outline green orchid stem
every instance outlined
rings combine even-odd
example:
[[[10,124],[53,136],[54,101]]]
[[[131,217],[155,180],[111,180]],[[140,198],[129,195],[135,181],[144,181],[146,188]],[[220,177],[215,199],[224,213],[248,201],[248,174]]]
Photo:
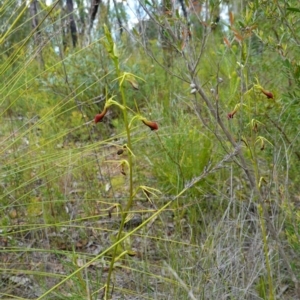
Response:
[[[133,202],[133,167],[131,149],[132,151],[131,144],[131,139],[129,122],[128,117],[128,112],[126,103],[126,99],[123,86],[123,82],[119,65],[119,60],[115,56],[114,61],[116,73],[119,83],[119,89],[121,94],[122,102],[124,109],[122,109],[127,138],[127,148],[131,151],[128,151],[129,155],[128,154],[129,174],[129,196],[127,204],[125,208],[122,213],[122,218],[117,237],[117,242],[121,239],[123,231],[126,218],[131,207]],[[117,255],[118,243],[114,249],[111,261],[107,278],[104,299],[108,300],[109,298],[110,283],[113,270]]]
[[[259,215],[261,228],[263,241],[263,246],[264,250],[266,267],[268,279],[269,296],[268,298],[269,300],[273,300],[275,299],[274,292],[273,278],[272,277],[271,266],[269,258],[269,253],[267,237],[267,232],[264,217],[263,212],[263,208],[261,204],[258,205],[258,209]]]

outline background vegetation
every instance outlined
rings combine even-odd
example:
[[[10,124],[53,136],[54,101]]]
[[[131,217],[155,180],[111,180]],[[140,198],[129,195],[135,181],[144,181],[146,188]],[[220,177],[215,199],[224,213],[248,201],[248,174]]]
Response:
[[[0,43],[0,103],[1,107],[0,146],[0,299],[291,299],[300,299],[299,159],[300,71],[299,55],[300,39],[300,7],[298,1],[230,1],[115,1],[90,0],[22,1],[1,0]]]

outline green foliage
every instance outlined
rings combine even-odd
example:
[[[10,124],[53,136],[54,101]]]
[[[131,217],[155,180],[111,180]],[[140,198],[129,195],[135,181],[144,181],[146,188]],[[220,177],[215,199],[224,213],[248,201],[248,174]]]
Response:
[[[147,151],[152,151],[156,149],[155,155],[152,155],[156,168],[153,169],[158,180],[163,183],[167,192],[172,194],[180,191],[183,187],[185,183],[202,172],[203,168],[208,164],[208,162],[212,157],[212,147],[209,136],[202,132],[197,119],[192,119],[186,111],[182,110],[170,115],[172,123],[164,124],[165,128],[161,130],[161,144],[157,142],[149,147],[152,147]]]
[[[39,13],[41,39],[38,43],[31,31],[31,20],[25,4],[2,1],[0,56],[1,91],[0,170],[0,243],[1,277],[0,296],[45,299],[50,296],[59,299],[82,297],[88,299],[138,296],[151,298],[198,299],[222,299],[225,295],[233,299],[275,299],[296,299],[300,275],[297,257],[300,249],[299,236],[299,129],[300,66],[297,60],[300,41],[298,1],[250,1],[235,15],[230,11],[227,17],[216,22],[218,15],[223,16],[228,4],[210,0],[209,9],[191,7],[187,20],[182,14],[182,8],[173,7],[172,1],[165,2],[165,12],[147,0],[140,8],[139,17],[149,13],[148,18],[122,34],[116,27],[118,17],[126,25],[128,12],[123,3],[103,3],[94,24],[88,24],[86,3],[78,0],[75,14],[78,25],[78,46],[72,49],[69,37],[69,16],[63,3],[53,7],[40,2]],[[31,281],[33,287],[27,290],[22,285],[22,277]],[[97,113],[101,118],[95,124]]]

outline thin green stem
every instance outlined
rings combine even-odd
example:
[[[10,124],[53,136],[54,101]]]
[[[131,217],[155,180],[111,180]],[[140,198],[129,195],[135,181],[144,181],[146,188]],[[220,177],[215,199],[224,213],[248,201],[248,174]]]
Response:
[[[126,97],[124,91],[123,85],[123,81],[120,70],[119,65],[119,61],[116,57],[114,60],[116,73],[119,83],[119,89],[121,94],[122,102],[124,107],[123,112],[124,123],[126,131],[127,139],[127,146],[129,149],[128,155],[129,173],[129,198],[125,210],[122,211],[122,218],[117,237],[117,242],[120,241],[124,227],[125,221],[133,202],[133,167],[131,141],[128,113],[126,102]],[[109,270],[106,284],[105,293],[104,299],[107,300],[109,295],[110,282],[115,261],[117,254],[118,244],[116,244],[112,256]]]
[[[268,249],[267,234],[264,217],[263,214],[263,209],[261,204],[258,205],[258,209],[260,220],[261,228],[263,241],[263,245],[265,256],[266,266],[268,278],[269,292],[269,300],[274,300],[274,292],[272,276],[271,268],[269,258]]]

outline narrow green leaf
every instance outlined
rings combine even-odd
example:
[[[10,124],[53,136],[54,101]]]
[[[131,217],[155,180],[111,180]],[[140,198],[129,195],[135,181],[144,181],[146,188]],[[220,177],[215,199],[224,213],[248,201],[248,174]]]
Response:
[[[300,12],[300,9],[298,8],[292,7],[288,7],[287,10],[295,12]]]

